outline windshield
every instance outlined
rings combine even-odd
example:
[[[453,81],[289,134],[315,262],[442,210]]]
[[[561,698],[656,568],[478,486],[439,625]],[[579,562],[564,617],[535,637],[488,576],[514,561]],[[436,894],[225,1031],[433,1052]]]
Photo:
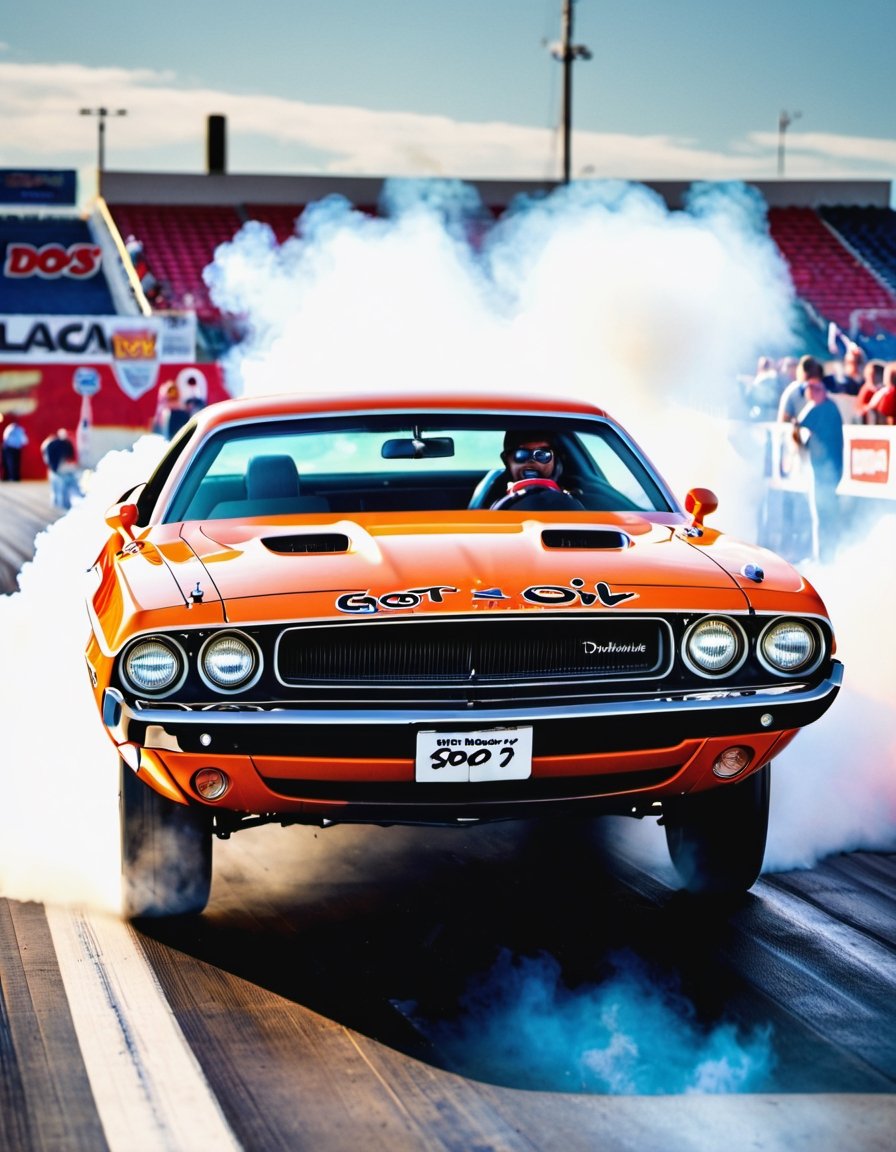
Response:
[[[667,512],[675,508],[665,487],[637,451],[608,421],[449,414],[422,413],[340,418],[257,421],[216,430],[199,447],[164,515],[165,522],[298,513],[431,510],[490,506],[506,489],[510,478],[503,454],[508,426],[520,433],[548,436],[555,447],[556,465],[552,476],[561,488],[573,494],[584,510]]]

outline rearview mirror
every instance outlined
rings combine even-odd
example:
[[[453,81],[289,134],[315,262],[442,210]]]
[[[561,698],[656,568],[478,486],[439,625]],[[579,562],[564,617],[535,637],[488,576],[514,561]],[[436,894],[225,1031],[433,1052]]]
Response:
[[[385,459],[425,459],[446,458],[454,456],[455,448],[453,438],[449,437],[437,437],[426,439],[409,437],[390,439],[384,442],[381,451],[381,456]]]

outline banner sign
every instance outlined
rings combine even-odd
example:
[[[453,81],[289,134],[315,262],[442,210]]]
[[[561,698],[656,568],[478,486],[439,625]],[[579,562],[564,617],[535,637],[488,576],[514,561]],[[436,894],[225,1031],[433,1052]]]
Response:
[[[109,315],[116,311],[103,265],[102,247],[95,240],[86,221],[74,218],[25,216],[0,218],[0,314],[33,315]]]
[[[29,440],[22,457],[22,479],[46,478],[46,469],[40,454],[40,444],[46,436],[63,427],[77,436],[80,463],[91,468],[108,451],[130,448],[141,435],[150,433],[156,422],[160,390],[172,383],[199,381],[199,396],[210,404],[229,397],[218,363],[167,361],[160,367],[158,386],[135,399],[121,387],[121,375],[112,361],[98,362],[91,360],[85,362],[27,363],[0,363],[0,415],[8,419],[14,415],[26,430]]]
[[[75,206],[77,197],[77,175],[75,170],[64,170],[14,169],[0,168],[0,203],[5,205],[52,206]]]
[[[136,317],[114,316],[0,316],[0,363],[26,364],[30,361],[44,365],[59,363],[109,363],[122,390],[132,399],[136,399],[157,385],[161,364],[195,361],[197,325],[195,313],[179,313]]]

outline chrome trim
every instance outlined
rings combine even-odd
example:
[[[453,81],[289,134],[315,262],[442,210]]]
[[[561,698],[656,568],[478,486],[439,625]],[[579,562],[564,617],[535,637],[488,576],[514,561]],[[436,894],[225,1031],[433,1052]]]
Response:
[[[207,688],[216,693],[227,696],[234,695],[248,690],[260,679],[264,666],[263,652],[257,642],[247,633],[240,629],[231,627],[224,627],[215,630],[203,643],[196,656],[197,673]],[[204,666],[204,657],[207,649],[214,643],[229,636],[235,636],[244,643],[254,656],[255,668],[246,679],[234,687],[226,688],[215,682],[206,672]]]
[[[122,721],[127,708],[122,694],[119,690],[112,688],[106,688],[103,693],[101,705],[101,713],[103,722],[109,732],[118,744],[126,741],[126,736]]]
[[[735,619],[724,613],[707,613],[687,627],[682,638],[680,655],[685,666],[693,673],[708,681],[716,680],[736,673],[747,660],[750,650],[750,641],[743,626]],[[740,653],[732,663],[717,671],[712,671],[700,666],[690,653],[689,642],[692,635],[697,629],[714,621],[719,621],[731,627],[740,643]]]
[[[804,684],[778,685],[743,691],[717,689],[683,694],[671,694],[648,700],[576,704],[557,707],[546,706],[475,709],[451,709],[427,711],[402,709],[302,709],[278,708],[262,712],[200,711],[186,712],[180,709],[153,708],[142,713],[124,702],[118,731],[126,733],[131,721],[157,729],[167,724],[222,728],[238,725],[293,725],[298,729],[310,725],[431,725],[444,728],[451,724],[508,726],[546,720],[629,717],[637,721],[668,716],[670,712],[696,714],[724,709],[737,711],[761,706],[771,710],[776,704],[787,706],[821,703],[839,691],[843,676],[843,664],[834,660],[830,675],[818,684],[807,688]]]
[[[763,626],[756,639],[756,657],[762,667],[771,674],[777,677],[809,676],[820,664],[828,651],[824,635],[815,620],[795,614],[773,617]],[[766,657],[763,650],[763,642],[770,630],[778,625],[789,621],[804,624],[809,632],[813,635],[816,646],[815,657],[799,668],[787,671],[773,665]]]
[[[119,670],[121,678],[135,694],[144,695],[151,699],[164,699],[178,691],[186,680],[189,670],[189,660],[186,652],[181,644],[173,638],[170,631],[161,632],[156,631],[133,638],[123,647],[119,661]],[[170,648],[180,664],[180,673],[171,684],[156,692],[136,683],[128,673],[127,664],[129,654],[134,648],[154,640],[161,646]]]

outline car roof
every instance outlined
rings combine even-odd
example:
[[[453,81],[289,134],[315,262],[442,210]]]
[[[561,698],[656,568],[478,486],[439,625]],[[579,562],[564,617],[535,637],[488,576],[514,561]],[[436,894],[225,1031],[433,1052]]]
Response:
[[[194,415],[193,421],[204,433],[227,423],[284,416],[413,411],[506,413],[510,416],[529,414],[551,416],[607,416],[606,411],[581,398],[559,398],[554,395],[540,395],[533,393],[492,391],[484,392],[437,391],[430,392],[360,392],[356,391],[316,393],[297,392],[231,399],[204,408]]]

